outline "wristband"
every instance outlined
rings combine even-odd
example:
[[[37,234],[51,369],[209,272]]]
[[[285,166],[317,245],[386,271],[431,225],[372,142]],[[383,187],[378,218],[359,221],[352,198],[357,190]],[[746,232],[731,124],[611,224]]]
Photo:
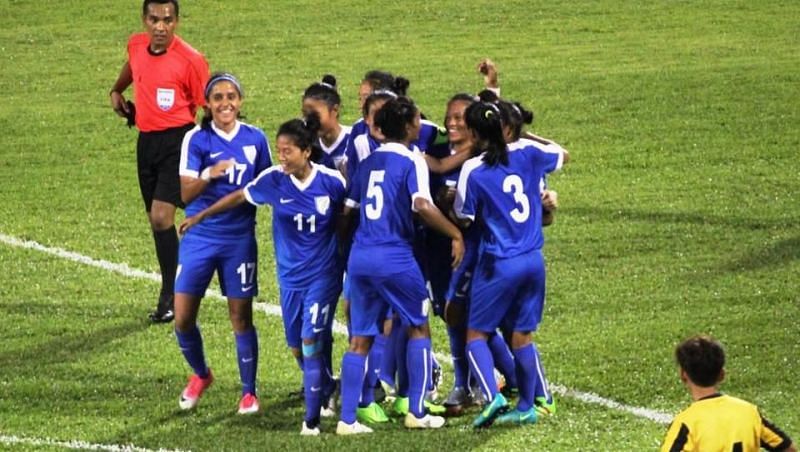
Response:
[[[207,182],[211,180],[210,169],[210,167],[207,167],[202,171],[199,178]]]

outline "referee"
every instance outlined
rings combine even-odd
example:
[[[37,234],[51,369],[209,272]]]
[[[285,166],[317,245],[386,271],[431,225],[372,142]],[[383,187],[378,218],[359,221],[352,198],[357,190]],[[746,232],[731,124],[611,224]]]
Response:
[[[110,92],[110,103],[116,114],[134,122],[140,132],[137,142],[137,165],[140,190],[152,230],[162,278],[162,285],[156,310],[149,315],[150,320],[157,323],[173,321],[173,307],[174,283],[176,274],[178,247],[178,238],[174,224],[176,207],[183,207],[178,171],[181,145],[185,132],[194,128],[196,110],[205,104],[204,87],[209,77],[208,63],[203,56],[175,34],[179,21],[179,0],[143,0],[142,21],[146,32],[133,34],[127,44],[128,58]],[[136,108],[124,98],[123,93],[133,83]]]

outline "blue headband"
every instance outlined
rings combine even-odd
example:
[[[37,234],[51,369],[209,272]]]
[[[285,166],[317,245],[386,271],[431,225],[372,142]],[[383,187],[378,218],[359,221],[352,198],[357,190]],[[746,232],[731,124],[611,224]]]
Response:
[[[224,73],[211,78],[208,82],[204,94],[206,99],[208,99],[213,86],[217,83],[221,81],[228,81],[234,85],[238,92],[241,98],[243,96],[243,91],[239,82],[236,77],[230,74]]]

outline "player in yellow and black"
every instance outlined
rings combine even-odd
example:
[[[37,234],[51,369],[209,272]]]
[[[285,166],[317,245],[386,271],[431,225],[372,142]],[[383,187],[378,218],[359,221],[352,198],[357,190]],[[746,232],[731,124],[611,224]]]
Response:
[[[680,368],[680,376],[695,401],[673,420],[661,448],[661,452],[684,451],[715,451],[736,452],[757,451],[762,447],[771,451],[787,451],[796,452],[797,448],[788,436],[761,416],[756,406],[743,400],[719,393],[718,388],[724,377],[725,354],[721,344],[713,338],[706,336],[695,336],[684,341],[676,347],[676,358]]]

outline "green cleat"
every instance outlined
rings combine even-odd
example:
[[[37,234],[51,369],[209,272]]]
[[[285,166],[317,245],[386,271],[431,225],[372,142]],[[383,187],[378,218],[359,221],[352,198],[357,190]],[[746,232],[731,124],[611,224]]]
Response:
[[[555,398],[551,396],[551,402],[547,403],[546,397],[539,396],[535,398],[534,406],[539,416],[553,416],[556,412],[556,403]]]
[[[498,416],[508,411],[509,407],[508,403],[504,396],[500,393],[497,393],[492,401],[486,405],[479,415],[473,420],[473,428],[482,428],[490,426]]]
[[[361,407],[357,408],[357,420],[363,423],[384,423],[389,421],[389,419],[382,407],[377,402],[372,402],[366,407]]]
[[[536,423],[538,418],[537,413],[537,409],[533,407],[526,411],[513,410],[497,417],[496,422],[498,424],[523,425]]]
[[[395,400],[393,406],[393,411],[395,415],[402,416],[406,416],[409,412],[409,397],[398,397]],[[438,415],[446,413],[446,407],[433,403],[425,399],[424,404],[426,410],[429,414]]]

